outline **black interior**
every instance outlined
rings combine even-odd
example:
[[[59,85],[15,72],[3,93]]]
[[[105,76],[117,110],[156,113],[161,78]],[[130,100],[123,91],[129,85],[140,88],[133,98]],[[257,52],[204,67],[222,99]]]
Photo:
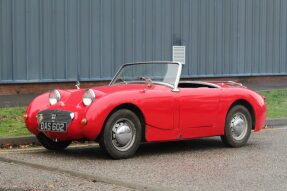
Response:
[[[217,88],[217,87],[211,84],[204,83],[198,82],[179,82],[178,87],[183,88]]]

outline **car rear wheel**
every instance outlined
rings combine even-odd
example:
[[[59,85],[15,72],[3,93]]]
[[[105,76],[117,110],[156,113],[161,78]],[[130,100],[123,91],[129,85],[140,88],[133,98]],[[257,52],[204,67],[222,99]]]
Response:
[[[139,119],[136,114],[129,110],[125,109],[121,109],[113,113],[108,119],[103,130],[103,132],[100,138],[100,147],[109,154],[112,158],[117,159],[124,158],[128,158],[134,155],[140,145],[141,141],[142,133],[142,128],[141,123]]]
[[[233,107],[232,107],[228,113],[227,116],[225,126],[224,135],[220,137],[225,145],[232,147],[240,147],[246,144],[250,136],[252,127],[252,119],[250,113],[247,108],[241,105],[237,105]]]
[[[46,136],[44,134],[40,133],[37,137],[38,140],[42,146],[49,150],[60,151],[66,149],[71,143],[71,141],[59,141],[57,142],[50,139]]]

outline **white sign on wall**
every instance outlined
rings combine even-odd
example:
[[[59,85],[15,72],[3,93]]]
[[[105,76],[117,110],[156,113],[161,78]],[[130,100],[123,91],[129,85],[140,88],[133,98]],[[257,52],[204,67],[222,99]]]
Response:
[[[182,62],[180,63],[185,64],[185,46],[173,46],[173,55],[172,57],[174,62]]]

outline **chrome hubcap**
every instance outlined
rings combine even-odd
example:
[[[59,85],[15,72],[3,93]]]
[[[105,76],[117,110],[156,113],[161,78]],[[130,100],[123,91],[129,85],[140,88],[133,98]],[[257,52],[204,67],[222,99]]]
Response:
[[[232,137],[236,140],[238,141],[242,140],[245,136],[247,132],[248,126],[247,120],[244,114],[243,114],[239,112],[235,114],[234,114],[232,119],[230,123],[231,133]]]
[[[127,119],[119,119],[114,125],[112,129],[112,141],[113,145],[117,150],[121,151],[125,151],[131,148],[134,143],[135,139],[136,132],[134,124],[129,120]]]

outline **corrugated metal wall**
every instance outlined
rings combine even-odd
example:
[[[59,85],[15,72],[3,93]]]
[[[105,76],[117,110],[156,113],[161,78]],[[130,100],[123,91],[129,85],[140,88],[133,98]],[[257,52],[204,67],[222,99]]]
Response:
[[[110,79],[120,65],[127,62],[151,60],[172,60],[172,45],[185,45],[187,54],[183,75],[188,77],[205,76],[222,76],[283,75],[287,75],[287,0],[0,0],[0,83],[55,81],[64,81],[75,80],[78,76],[82,80],[93,80]]]

